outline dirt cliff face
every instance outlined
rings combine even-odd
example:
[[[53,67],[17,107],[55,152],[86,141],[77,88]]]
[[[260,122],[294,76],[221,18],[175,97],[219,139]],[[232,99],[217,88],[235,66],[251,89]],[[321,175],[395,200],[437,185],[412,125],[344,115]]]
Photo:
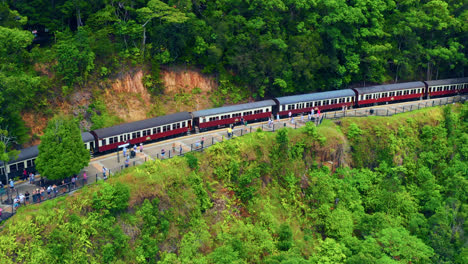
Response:
[[[210,92],[218,87],[217,81],[212,77],[201,74],[199,71],[193,70],[185,70],[174,68],[167,70],[161,70],[161,80],[163,81],[165,88],[165,93],[171,93],[180,91],[181,89],[186,92],[190,92],[196,87],[200,88],[202,92]]]
[[[87,110],[90,103],[95,99],[103,100],[106,105],[109,114],[117,116],[126,122],[141,120],[152,117],[184,111],[193,111],[212,107],[211,102],[209,98],[213,90],[218,88],[217,80],[214,77],[206,75],[195,69],[191,69],[176,67],[172,67],[161,70],[160,78],[164,86],[163,94],[151,96],[143,84],[143,78],[147,73],[140,69],[132,69],[116,78],[111,80],[104,80],[97,83],[92,83],[70,95],[68,100],[56,103],[54,112],[59,112],[76,116],[81,115],[85,117],[81,124],[82,128],[89,129],[91,125],[88,121]],[[23,114],[23,119],[31,130],[31,134],[41,135],[48,121],[46,117],[41,113],[31,111]],[[98,98],[93,98],[93,89],[100,90]],[[29,144],[38,144],[39,140],[37,138]]]
[[[112,82],[110,88],[106,89],[105,96],[105,101],[110,113],[118,116],[126,122],[134,121],[156,116],[184,111],[192,111],[211,107],[211,103],[209,97],[212,91],[218,87],[217,82],[213,77],[202,74],[197,70],[172,67],[161,71],[160,78],[164,86],[163,94],[152,96],[144,86],[142,80],[145,74],[141,69],[134,72],[126,74]]]
[[[104,95],[105,103],[109,112],[128,122],[140,120],[147,118],[147,112],[151,105],[151,96],[143,85],[142,79],[143,77],[143,70],[139,70],[124,75],[110,83],[110,87],[105,90]]]

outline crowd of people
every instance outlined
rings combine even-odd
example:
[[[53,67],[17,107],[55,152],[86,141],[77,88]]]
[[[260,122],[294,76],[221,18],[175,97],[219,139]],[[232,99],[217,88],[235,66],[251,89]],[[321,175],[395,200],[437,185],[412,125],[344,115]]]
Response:
[[[19,207],[23,205],[24,206],[28,204],[35,203],[39,203],[47,199],[55,198],[61,191],[62,193],[78,188],[78,175],[73,175],[70,179],[61,181],[61,185],[57,186],[56,184],[50,184],[46,187],[42,186],[36,188],[30,193],[28,189],[23,193],[16,192],[16,196],[12,197],[13,201],[13,206],[15,210]],[[12,178],[9,183],[10,192],[14,194],[15,192],[15,186]],[[87,175],[84,171],[82,182],[83,185],[87,184]],[[34,185],[34,178],[28,182]]]

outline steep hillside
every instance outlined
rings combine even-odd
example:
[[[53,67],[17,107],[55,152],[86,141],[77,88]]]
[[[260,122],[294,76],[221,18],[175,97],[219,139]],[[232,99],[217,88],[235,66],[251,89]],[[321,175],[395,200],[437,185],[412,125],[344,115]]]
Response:
[[[105,263],[382,263],[466,263],[466,235],[467,195],[468,105],[455,105],[444,108],[430,108],[390,117],[348,118],[335,122],[327,121],[317,128],[311,124],[299,130],[283,129],[273,133],[260,131],[217,144],[202,152],[162,161],[150,161],[141,166],[131,168],[105,182],[86,187],[69,196],[22,208],[0,231],[0,259],[5,263]]]
[[[141,120],[151,117],[179,112],[210,108],[215,100],[218,86],[216,80],[213,76],[200,73],[198,70],[179,67],[164,68],[160,73],[160,78],[162,89],[160,94],[151,94],[145,86],[144,82],[148,75],[142,68],[134,68],[110,78],[90,82],[89,86],[73,93],[67,98],[56,100],[50,106],[45,113],[34,109],[22,113],[23,119],[30,130],[31,140],[28,145],[40,144],[39,137],[43,132],[48,120],[56,113],[61,112],[75,117],[81,120],[81,125],[84,130],[109,126],[121,123]]]

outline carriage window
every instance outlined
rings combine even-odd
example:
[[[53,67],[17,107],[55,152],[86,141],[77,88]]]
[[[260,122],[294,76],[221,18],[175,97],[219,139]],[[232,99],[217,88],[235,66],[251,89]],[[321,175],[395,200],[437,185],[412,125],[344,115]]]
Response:
[[[33,160],[27,160],[27,166],[28,168],[33,166],[32,161]]]
[[[10,168],[10,172],[18,171],[17,165],[15,164],[9,166]]]
[[[106,145],[106,139],[102,139],[101,143],[103,147],[104,146]]]
[[[186,122],[182,122],[181,124],[183,124],[180,126],[185,127],[186,127]]]
[[[120,137],[120,142],[124,141],[123,138],[122,134]]]
[[[163,130],[161,131],[166,132],[167,130],[167,126],[163,126]]]
[[[109,144],[113,144],[114,142],[113,138],[109,138]]]
[[[142,133],[143,138],[144,137],[147,136],[147,133],[145,129]]]

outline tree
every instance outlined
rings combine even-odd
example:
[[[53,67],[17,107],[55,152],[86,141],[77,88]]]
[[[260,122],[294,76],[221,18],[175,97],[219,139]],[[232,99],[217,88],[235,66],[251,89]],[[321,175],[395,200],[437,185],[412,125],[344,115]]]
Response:
[[[144,22],[142,25],[143,31],[142,41],[142,45],[141,50],[144,57],[146,38],[146,26],[149,22],[155,18],[159,18],[161,24],[164,20],[164,22],[171,23],[183,23],[188,19],[185,14],[179,11],[175,8],[170,6],[163,2],[158,0],[152,0],[148,2],[148,6],[137,10],[139,15]]]
[[[376,239],[381,247],[383,251],[393,259],[398,260],[404,263],[429,263],[430,259],[434,254],[433,249],[423,243],[420,239],[409,234],[407,230],[401,227],[395,228],[387,228],[378,233]]]
[[[49,122],[44,134],[41,138],[41,144],[39,147],[39,154],[36,160],[36,165],[37,169],[41,174],[49,179],[56,180],[63,179],[73,174],[79,173],[81,169],[89,163],[90,157],[89,151],[85,148],[82,140],[80,131],[76,122],[72,119],[68,119],[61,117],[55,117]]]
[[[94,68],[94,63],[95,55],[90,48],[89,39],[89,34],[88,29],[81,27],[77,32],[73,38],[71,38],[66,34],[59,34],[60,41],[55,45],[57,61],[58,63],[56,67],[57,71],[62,77],[62,79],[69,88],[77,82],[82,85],[86,81],[89,74]],[[65,95],[71,91],[69,90],[63,90]]]

